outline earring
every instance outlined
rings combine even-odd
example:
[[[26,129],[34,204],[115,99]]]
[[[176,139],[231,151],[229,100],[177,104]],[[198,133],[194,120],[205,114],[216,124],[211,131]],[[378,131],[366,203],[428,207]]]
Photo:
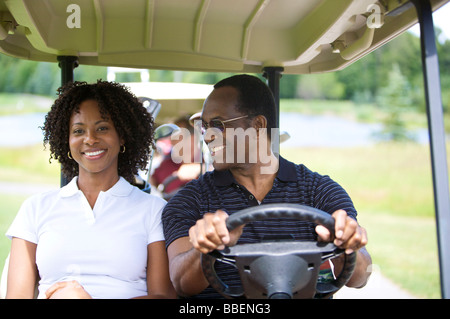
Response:
[[[68,151],[67,155],[69,159],[73,160],[72,156],[71,155],[70,151]]]
[[[126,149],[125,145],[121,145],[120,153],[125,153]],[[123,150],[122,148],[123,146]]]

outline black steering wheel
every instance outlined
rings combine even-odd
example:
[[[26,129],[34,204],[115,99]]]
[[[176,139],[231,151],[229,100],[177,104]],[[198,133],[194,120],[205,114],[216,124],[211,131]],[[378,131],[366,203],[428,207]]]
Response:
[[[238,244],[232,247],[226,247],[222,251],[215,250],[208,254],[203,254],[201,259],[203,271],[210,285],[223,296],[227,298],[239,298],[244,297],[253,299],[328,298],[335,293],[346,284],[352,275],[356,264],[356,253],[345,254],[343,270],[335,279],[328,283],[317,283],[320,265],[325,261],[336,257],[344,253],[344,250],[340,249],[333,244],[314,241],[294,241],[275,241],[245,244]],[[296,204],[267,204],[242,210],[231,215],[227,220],[227,227],[230,231],[240,226],[254,221],[272,218],[288,218],[312,222],[326,227],[334,237],[335,222],[331,215],[320,210],[307,206]],[[230,287],[219,278],[214,268],[215,261],[223,262],[232,265],[239,271],[242,287]]]

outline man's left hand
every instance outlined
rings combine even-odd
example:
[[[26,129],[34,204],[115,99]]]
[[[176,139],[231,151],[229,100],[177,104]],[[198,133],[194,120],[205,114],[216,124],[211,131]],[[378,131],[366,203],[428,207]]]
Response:
[[[368,241],[367,236],[366,230],[357,223],[357,221],[347,215],[347,213],[343,210],[337,210],[331,215],[335,220],[335,235],[333,239],[328,229],[321,225],[316,226],[316,232],[319,236],[319,240],[322,241],[328,242],[333,240],[334,244],[341,249],[345,249],[345,253],[349,254],[360,249],[366,245]]]

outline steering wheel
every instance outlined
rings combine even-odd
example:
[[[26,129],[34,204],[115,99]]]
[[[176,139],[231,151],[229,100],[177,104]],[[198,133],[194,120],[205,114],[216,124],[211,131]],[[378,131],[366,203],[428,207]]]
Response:
[[[203,272],[210,285],[223,296],[227,298],[239,298],[244,297],[254,299],[328,298],[335,293],[346,284],[352,275],[356,264],[356,253],[345,254],[343,270],[335,279],[328,283],[317,283],[320,265],[325,261],[337,257],[345,252],[333,244],[314,241],[291,241],[274,241],[246,244],[238,244],[232,247],[226,247],[222,251],[215,250],[207,254],[202,254],[201,260]],[[227,227],[230,231],[240,226],[254,221],[272,218],[288,218],[307,221],[322,225],[328,229],[334,238],[335,219],[329,214],[312,207],[296,204],[268,204],[245,209],[231,215],[227,220]],[[242,287],[230,287],[219,278],[214,268],[215,261],[222,262],[233,265],[238,271],[241,279]]]

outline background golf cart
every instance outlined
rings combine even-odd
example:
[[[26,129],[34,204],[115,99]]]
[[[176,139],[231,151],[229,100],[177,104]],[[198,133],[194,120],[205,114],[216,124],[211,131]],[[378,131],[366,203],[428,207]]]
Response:
[[[438,231],[443,297],[448,297],[450,283],[443,269],[449,269],[449,240],[448,236],[449,218],[448,180],[439,86],[439,76],[435,51],[431,13],[447,1],[301,1],[207,1],[128,1],[123,7],[120,1],[21,1],[9,0],[0,2],[1,21],[0,36],[0,50],[9,55],[33,60],[59,62],[62,70],[62,82],[71,81],[75,64],[105,65],[165,69],[265,73],[274,94],[278,96],[280,73],[308,73],[332,71],[343,68],[401,33],[417,22],[418,15],[422,23],[423,59],[429,118],[436,212]]]
[[[164,198],[164,189],[159,189],[150,185],[150,178],[155,168],[159,165],[162,158],[170,153],[171,143],[170,144],[171,135],[174,131],[179,129],[173,122],[181,117],[190,116],[198,113],[202,106],[205,99],[213,89],[213,85],[188,83],[158,82],[149,82],[149,71],[145,69],[139,69],[115,67],[107,67],[107,77],[108,81],[116,81],[118,73],[140,73],[140,82],[121,82],[126,86],[142,101],[144,106],[154,119],[156,128],[155,134],[156,150],[152,152],[147,171],[140,171],[136,179],[136,184],[145,191],[155,193]],[[202,162],[209,166],[208,158],[203,151]],[[199,144],[195,146],[203,150],[204,146],[199,136],[197,139]]]

